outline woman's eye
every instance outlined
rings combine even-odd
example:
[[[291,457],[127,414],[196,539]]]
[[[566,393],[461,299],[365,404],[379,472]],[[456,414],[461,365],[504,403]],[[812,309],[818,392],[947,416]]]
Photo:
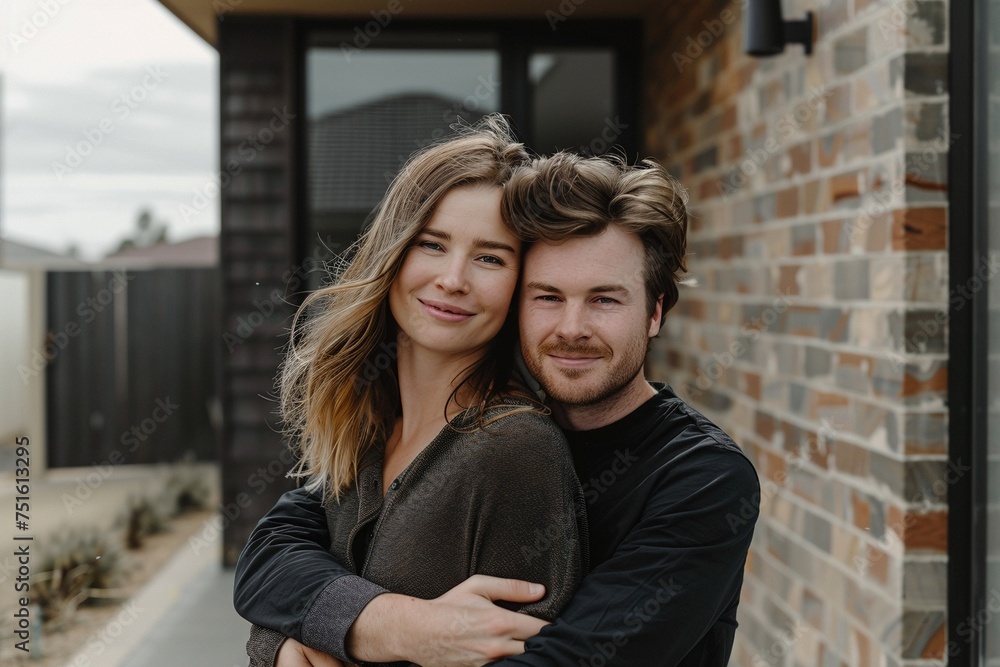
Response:
[[[494,256],[487,255],[478,258],[485,263],[491,264],[499,266],[504,266],[503,260],[498,257]]]
[[[439,251],[443,249],[440,244],[436,242],[428,241],[419,241],[419,246],[426,249]]]

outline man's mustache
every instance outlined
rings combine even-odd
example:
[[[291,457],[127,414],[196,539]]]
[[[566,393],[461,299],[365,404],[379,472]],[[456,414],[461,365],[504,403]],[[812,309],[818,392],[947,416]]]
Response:
[[[541,344],[538,349],[541,354],[570,357],[608,357],[612,356],[612,352],[610,348],[606,346],[587,346],[575,345],[558,342]]]

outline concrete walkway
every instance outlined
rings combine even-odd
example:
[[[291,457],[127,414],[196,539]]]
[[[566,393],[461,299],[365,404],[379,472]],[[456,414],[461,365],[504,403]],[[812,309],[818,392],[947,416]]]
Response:
[[[245,643],[251,626],[236,614],[232,604],[233,571],[221,568],[221,534],[212,540],[209,547],[196,550],[187,545],[132,598],[98,636],[105,640],[87,646],[65,663],[67,667],[87,664],[109,667],[246,667]],[[215,526],[219,519],[211,519]]]
[[[97,636],[64,663],[68,667],[247,667],[245,648],[250,626],[232,608],[233,571],[221,568],[221,533],[217,530],[218,518],[208,520],[214,526],[197,534],[209,543],[199,549],[187,544],[128,601]],[[162,466],[123,466],[97,478],[96,469],[72,469],[52,471],[31,482],[30,532],[41,541],[72,526],[88,525],[109,530],[131,496],[140,496],[159,488],[165,477]],[[10,547],[0,559],[0,603],[14,593],[10,580],[17,567]],[[15,490],[12,476],[0,474],[0,507],[13,514]],[[26,534],[16,531],[12,519],[0,524],[0,544],[12,545],[14,536]],[[215,466],[202,466],[204,473],[217,476]]]

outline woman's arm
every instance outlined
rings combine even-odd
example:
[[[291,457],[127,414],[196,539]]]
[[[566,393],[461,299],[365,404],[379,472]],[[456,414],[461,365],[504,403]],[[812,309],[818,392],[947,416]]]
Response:
[[[531,413],[507,417],[487,427],[485,432],[492,433],[492,444],[477,451],[473,469],[478,478],[470,485],[478,523],[469,574],[483,574],[499,578],[518,579],[543,584],[546,588],[545,598],[527,605],[500,605],[552,621],[569,601],[587,570],[588,547],[585,498],[573,468],[571,456],[562,433],[550,419]]]

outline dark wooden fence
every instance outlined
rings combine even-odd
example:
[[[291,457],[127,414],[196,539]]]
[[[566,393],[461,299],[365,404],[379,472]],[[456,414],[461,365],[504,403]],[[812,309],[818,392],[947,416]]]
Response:
[[[126,271],[50,272],[47,279],[48,333],[44,348],[47,359],[47,423],[48,463],[50,467],[85,466],[108,463],[155,463],[176,461],[190,453],[198,460],[216,460],[218,435],[211,415],[218,412],[221,338],[219,311],[219,273],[213,268]]]

